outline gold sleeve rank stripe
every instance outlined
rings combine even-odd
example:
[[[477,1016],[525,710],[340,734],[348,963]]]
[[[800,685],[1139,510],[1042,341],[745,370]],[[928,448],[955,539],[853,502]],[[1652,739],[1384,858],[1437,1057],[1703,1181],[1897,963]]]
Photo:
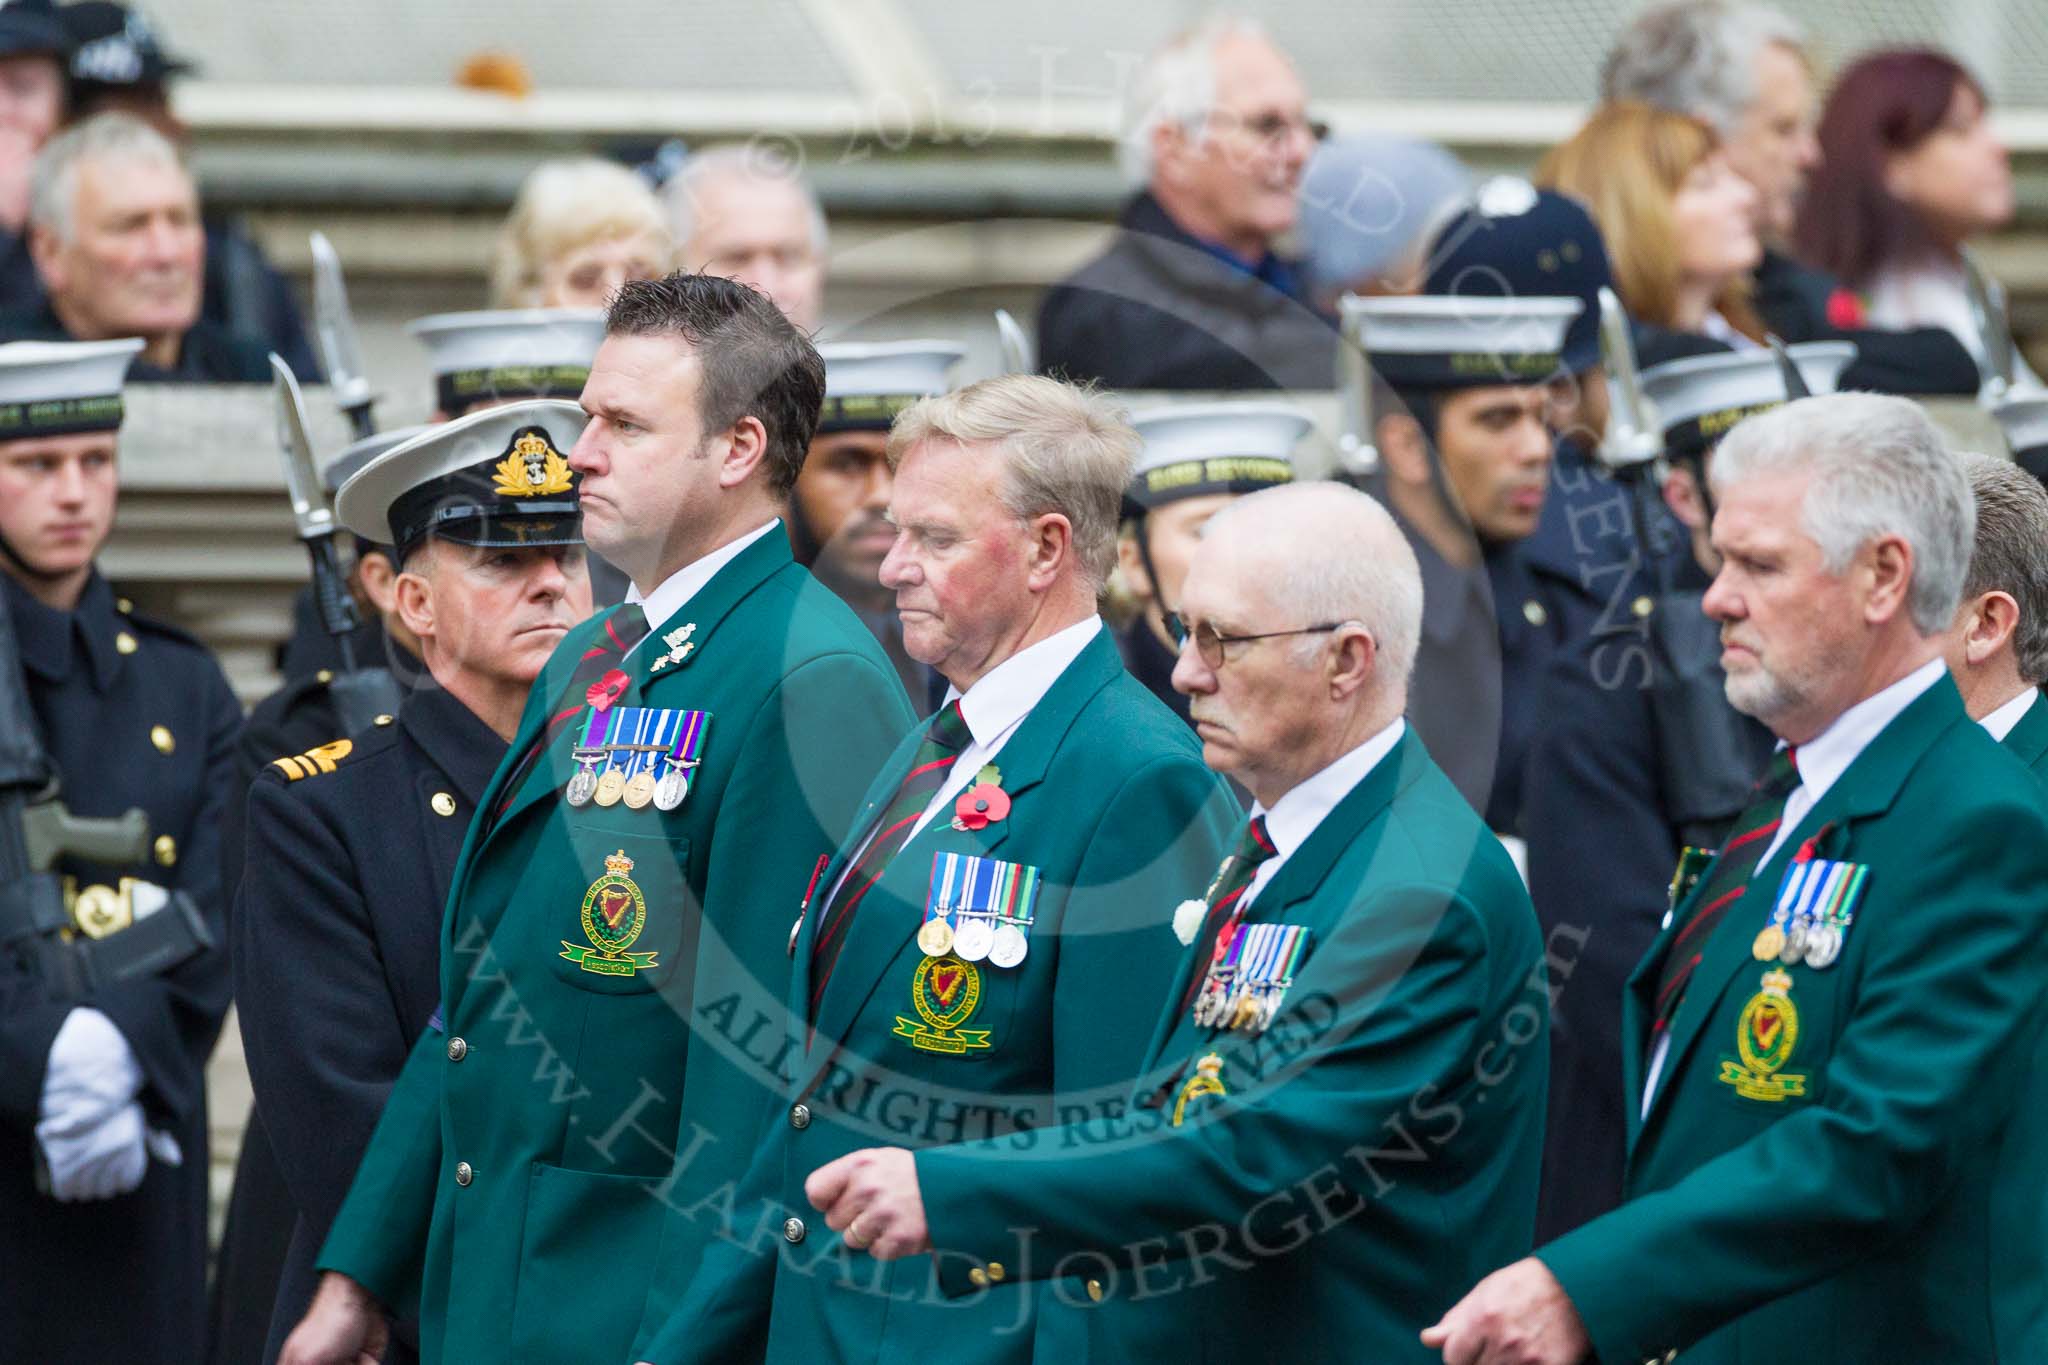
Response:
[[[349,756],[353,749],[352,740],[344,738],[314,748],[296,756],[284,756],[271,761],[271,765],[283,773],[288,781],[294,782],[319,773],[332,773],[340,762]]]

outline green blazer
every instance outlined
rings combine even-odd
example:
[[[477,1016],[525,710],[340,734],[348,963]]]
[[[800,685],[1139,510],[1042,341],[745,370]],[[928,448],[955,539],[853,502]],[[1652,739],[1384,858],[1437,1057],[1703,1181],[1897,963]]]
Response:
[[[1624,1205],[1538,1251],[1579,1309],[1601,1362],[1634,1362],[1680,1347],[1687,1364],[2033,1360],[2000,1341],[2015,1262],[2035,1268],[2029,1292],[2038,1299],[2048,1161],[2008,1170],[2003,1135],[2048,1119],[2048,1093],[2032,1070],[2048,995],[2048,941],[2041,897],[2048,884],[2048,819],[2040,786],[1969,717],[1945,676],[1877,735],[1763,866],[1714,932],[1672,1027],[1664,1074],[1647,1120],[1640,1120],[1651,1002],[1661,960],[1692,902],[1684,901],[1628,985],[1623,1059],[1632,1128]],[[1738,1049],[1744,1018],[1766,994],[1765,969],[1750,953],[1797,848],[1815,835],[1818,856],[1865,864],[1869,874],[1839,960],[1822,971],[1796,964],[1771,1024],[1791,1050]],[[1798,1084],[1757,1084],[1754,1060]]]
[[[2032,1198],[2001,1199],[1993,1206],[1994,1236],[2002,1258],[1991,1266],[1994,1324],[2000,1361],[2048,1361],[2048,1182],[2038,1177],[2048,1166],[2048,1104],[2018,1105],[2003,1135],[1992,1185],[1995,1189],[2032,1192]],[[2048,699],[2037,692],[2034,704],[2007,735],[2002,745],[2044,786],[2044,802],[2048,802]],[[2048,1095],[2048,1025],[2044,1025],[2018,1089],[2022,1097]]]
[[[571,806],[562,798],[586,709],[568,723],[515,791],[507,791],[518,760],[561,700],[578,660],[604,627],[602,617],[571,631],[537,680],[516,738],[486,793],[455,870],[442,929],[442,1009],[407,1061],[319,1260],[399,1307],[418,1299],[424,1361],[623,1361],[634,1337],[663,1226],[662,1207],[739,1176],[778,1091],[777,1027],[735,1046],[715,1021],[778,1015],[788,976],[787,937],[810,865],[825,852],[910,713],[893,669],[855,615],[794,563],[778,530],[749,545],[639,647],[625,665],[631,686],[616,704],[705,711],[711,716],[687,797],[677,809]],[[646,915],[631,952],[654,962],[625,976],[586,971],[585,900],[623,853]],[[683,624],[695,624],[682,661],[654,668]]]
[[[1316,828],[1248,907],[1247,922],[1305,925],[1311,944],[1273,1024],[1256,1036],[1199,1026],[1180,1002],[1208,964],[1205,944],[1187,949],[1143,1073],[1120,1122],[1071,1124],[1053,1133],[919,1151],[918,1175],[945,1290],[967,1294],[1000,1263],[1014,1276],[1084,1276],[1084,1295],[1062,1298],[1093,1319],[1092,1359],[1184,1362],[1329,1359],[1337,1342],[1347,1360],[1433,1361],[1417,1337],[1479,1273],[1531,1246],[1545,1105],[1549,1000],[1539,931],[1530,899],[1504,850],[1435,764],[1411,728]],[[1191,1092],[1178,1127],[1171,1117],[1204,1058],[1220,1058],[1221,1095]]]
[[[802,1195],[813,1169],[856,1149],[878,1146],[924,1147],[972,1136],[1049,1128],[1063,1117],[1117,1109],[1148,1040],[1181,951],[1169,928],[1176,901],[1202,886],[1232,842],[1241,814],[1225,783],[1203,766],[1189,729],[1124,671],[1106,630],[1062,673],[995,756],[1010,814],[978,831],[956,831],[942,815],[909,841],[855,911],[839,959],[817,1006],[815,1038],[794,1065],[787,1107],[745,1183],[738,1208],[705,1208],[699,1218],[731,1222],[731,1239],[715,1244],[679,1307],[651,1296],[642,1357],[657,1362],[737,1362],[761,1355],[775,1361],[1027,1361],[1056,1349],[1036,1319],[1042,1292],[1036,1285],[1004,1285],[965,1310],[931,1293],[932,1260],[921,1256],[884,1264],[846,1249]],[[925,958],[916,941],[937,859],[960,852],[1036,868],[1042,877],[1025,961],[1008,970],[983,961],[960,991],[978,991],[978,1004],[951,1028],[987,1044],[958,1051],[923,1050],[906,1037],[932,1028],[912,999]],[[917,727],[882,770],[811,902],[815,913],[907,770],[923,727]],[[789,1010],[800,1021],[810,1012],[812,947],[820,916],[808,914],[797,946]],[[659,1288],[683,1292],[664,1264]]]

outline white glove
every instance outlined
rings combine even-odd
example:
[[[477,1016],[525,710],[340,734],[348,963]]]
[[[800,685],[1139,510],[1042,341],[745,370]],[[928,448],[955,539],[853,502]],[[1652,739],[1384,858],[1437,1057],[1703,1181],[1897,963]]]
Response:
[[[61,1199],[106,1198],[139,1185],[147,1164],[142,1112],[135,1100],[143,1078],[124,1035],[102,1012],[82,1006],[69,1011],[55,1038],[49,1055],[36,1134],[50,1172],[52,1194]]]
[[[37,1130],[49,1176],[49,1193],[56,1199],[67,1202],[105,1199],[132,1191],[143,1182],[149,1155],[141,1106],[133,1100],[110,1117],[77,1134],[69,1135],[46,1131],[47,1123],[39,1123]]]

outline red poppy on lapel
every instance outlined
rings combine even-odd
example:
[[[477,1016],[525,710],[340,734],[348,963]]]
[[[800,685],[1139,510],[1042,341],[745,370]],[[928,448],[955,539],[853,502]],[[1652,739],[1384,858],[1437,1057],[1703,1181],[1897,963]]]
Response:
[[[630,680],[626,673],[617,669],[609,670],[598,682],[591,685],[586,693],[586,700],[591,707],[600,712],[607,710],[627,690]]]
[[[956,828],[970,831],[984,829],[988,824],[1006,819],[1011,807],[1010,797],[998,786],[985,781],[974,784],[956,800],[954,824]]]

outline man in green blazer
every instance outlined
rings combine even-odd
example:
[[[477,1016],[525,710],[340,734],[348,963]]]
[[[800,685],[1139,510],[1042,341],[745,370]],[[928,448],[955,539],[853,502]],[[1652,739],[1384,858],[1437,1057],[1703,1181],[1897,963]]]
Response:
[[[1703,604],[1721,625],[1729,699],[1785,741],[1756,795],[1712,864],[1681,863],[1672,917],[1627,989],[1624,1063],[1632,1131],[1623,1205],[1485,1279],[1425,1337],[1450,1362],[1634,1362],[1680,1350],[1687,1363],[2037,1360],[2010,1336],[2019,1294],[2038,1299],[2048,1163],[2011,1161],[2011,1136],[2048,1120],[2048,1095],[2035,1076],[2048,974],[2041,896],[2048,879],[2048,820],[2039,784],[1970,717],[1941,657],[1966,582],[1975,516],[1969,480],[1922,411],[1904,400],[1852,393],[1804,400],[1739,424],[1716,452],[1713,542],[1725,561]]]
[[[1959,455],[1971,488],[1976,518],[1973,548],[1960,604],[1944,638],[1943,653],[1969,715],[2039,776],[2048,772],[2048,705],[2043,705],[2039,690],[2048,677],[2048,487],[2011,461],[1977,454]]]
[[[536,681],[517,734],[481,802],[454,874],[443,926],[441,1005],[404,1067],[318,1263],[327,1274],[283,1361],[353,1361],[382,1342],[384,1310],[418,1307],[423,1361],[562,1362],[627,1358],[670,1206],[682,1206],[740,1175],[790,1062],[779,1010],[788,973],[787,936],[811,861],[824,855],[910,714],[894,672],[858,619],[793,562],[777,519],[820,410],[824,371],[816,351],[762,295],[720,278],[681,275],[623,287],[581,402],[590,420],[568,455],[528,435],[511,440],[495,477],[518,497],[562,498],[577,473],[585,537],[634,579],[633,601],[570,632]]]
[[[803,1180],[818,1164],[881,1141],[915,1146],[1048,1129],[1066,1115],[1099,1117],[1119,1107],[1181,953],[1172,930],[1174,903],[1213,871],[1241,816],[1185,726],[1125,671],[1094,604],[1114,555],[1119,507],[1138,445],[1134,430],[1104,397],[1044,377],[1012,375],[919,403],[899,417],[890,437],[896,543],[881,570],[902,614],[906,649],[952,684],[944,707],[907,735],[881,771],[837,852],[818,873],[797,938],[788,1013],[805,1035],[784,1110],[733,1207],[697,1212],[698,1221],[730,1220],[692,1283],[663,1264],[646,1320],[643,1358],[659,1362],[814,1361],[1031,1361],[1077,1350],[1078,1323],[1040,1321],[1041,1288],[986,1267],[987,1295],[963,1311],[929,1293],[930,1262],[879,1265],[804,1205]]]
[[[1944,654],[1970,716],[2044,784],[2048,784],[2048,708],[2039,691],[2048,674],[2048,492],[2037,478],[2009,460],[1968,453],[1960,457],[1971,484],[1976,512],[1974,546],[1961,604],[1946,636]],[[2033,1197],[1999,1201],[1993,1215],[2000,1221],[2004,1258],[1989,1268],[1994,1280],[1994,1334],[1999,1360],[2048,1361],[2048,1189],[2030,1175],[2048,1168],[2048,1108],[2037,1104],[2012,1117],[2000,1140],[1998,1188],[2033,1191]],[[2048,1092],[2048,1030],[2014,1088],[2025,1097]]]
[[[1094,1359],[1117,1361],[1425,1360],[1417,1334],[1468,1275],[1531,1244],[1547,1072],[1548,977],[1533,908],[1507,855],[1402,719],[1423,610],[1420,571],[1395,521],[1365,494],[1327,483],[1251,493],[1209,522],[1185,582],[1176,686],[1187,692],[1209,764],[1242,780],[1257,798],[1248,839],[1187,917],[1192,939],[1123,1118],[919,1151],[861,1150],[812,1173],[806,1196],[883,1260],[938,1247],[938,1290],[971,1295],[998,1277],[1044,1279],[1071,1314],[1092,1318]]]

